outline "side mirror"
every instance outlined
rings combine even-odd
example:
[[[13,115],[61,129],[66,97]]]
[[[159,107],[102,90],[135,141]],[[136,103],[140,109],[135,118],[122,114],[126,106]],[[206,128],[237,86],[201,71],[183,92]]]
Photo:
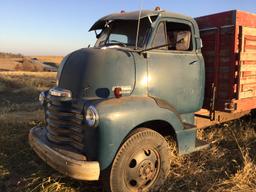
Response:
[[[186,51],[189,50],[191,37],[191,32],[189,31],[180,31],[177,33],[176,46],[176,50],[182,51]]]
[[[100,37],[103,31],[102,29],[101,31],[97,30],[99,31],[95,30],[95,35],[97,39]]]

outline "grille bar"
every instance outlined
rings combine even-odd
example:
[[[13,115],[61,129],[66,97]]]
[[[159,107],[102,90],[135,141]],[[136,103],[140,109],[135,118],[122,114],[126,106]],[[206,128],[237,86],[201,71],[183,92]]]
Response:
[[[56,144],[65,145],[71,146],[81,151],[84,149],[83,138],[84,140],[83,134],[84,136],[83,125],[83,116],[81,113],[82,109],[80,109],[74,106],[75,105],[70,102],[59,102],[55,100],[50,99],[48,105],[47,103],[46,112],[46,122],[47,136],[48,140]]]

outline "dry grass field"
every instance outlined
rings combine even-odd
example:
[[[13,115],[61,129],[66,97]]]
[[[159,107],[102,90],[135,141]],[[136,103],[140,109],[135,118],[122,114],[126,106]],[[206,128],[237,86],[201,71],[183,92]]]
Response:
[[[45,73],[31,72],[0,72],[0,168],[0,191],[26,191],[37,192],[41,191],[45,192],[62,191],[85,191],[93,192],[102,191],[101,182],[87,182],[77,181],[62,175],[53,170],[37,157],[28,144],[28,132],[31,127],[44,124],[43,113],[37,101],[40,91],[45,90],[54,85],[56,73],[44,72]],[[213,143],[212,148],[188,155],[177,157],[174,155],[170,157],[171,171],[167,181],[160,191],[164,192],[168,191],[173,192],[221,192],[225,191],[238,192],[252,192],[256,190],[256,163],[255,159],[256,155],[256,120],[252,116],[248,116],[241,119],[224,124],[199,131],[198,136],[201,138]]]
[[[16,70],[23,71],[49,71],[49,67],[53,67],[56,69],[64,57],[60,56],[25,56],[18,54],[4,53],[0,52],[0,71],[18,71]],[[57,70],[52,70],[55,71]]]
[[[17,65],[21,63],[20,62],[24,59],[22,58],[0,58],[0,71],[14,71]]]

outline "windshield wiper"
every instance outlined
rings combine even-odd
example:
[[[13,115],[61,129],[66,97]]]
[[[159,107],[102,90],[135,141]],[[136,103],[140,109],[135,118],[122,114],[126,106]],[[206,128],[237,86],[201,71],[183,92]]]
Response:
[[[116,40],[111,40],[110,39],[110,43],[107,43],[111,45],[112,43],[111,42],[113,42],[113,44],[123,45],[121,46],[126,47],[128,46],[124,43]]]
[[[171,43],[167,43],[169,44],[165,44],[153,47],[148,48],[138,51],[139,53],[143,53],[143,52],[155,49],[157,49],[171,45],[173,44]]]
[[[138,54],[139,50],[133,49],[127,46],[128,45],[124,43],[116,40],[112,40],[109,42],[114,42],[112,43],[106,43],[102,46],[104,47],[105,45],[106,47],[109,46],[114,45],[112,46],[117,45],[124,45],[122,46],[118,49],[128,50],[132,52],[137,52]]]
[[[112,47],[117,49],[126,50],[132,52],[138,52],[138,50],[131,49],[130,47],[124,46],[121,46],[117,47]],[[103,49],[107,49],[109,45],[110,49],[112,45],[113,46],[117,46],[119,45],[112,43],[114,44],[106,44],[103,46],[99,48]]]

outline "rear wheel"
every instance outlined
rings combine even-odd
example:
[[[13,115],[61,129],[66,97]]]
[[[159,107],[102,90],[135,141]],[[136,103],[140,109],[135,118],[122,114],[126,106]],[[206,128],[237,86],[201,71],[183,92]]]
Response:
[[[142,191],[140,192],[151,191],[157,191],[164,182],[169,172],[170,167],[169,158],[169,146],[164,137],[155,131],[145,128],[140,128],[130,134],[124,142],[118,151],[110,169],[109,168],[107,181],[109,190],[113,192],[135,192]]]

